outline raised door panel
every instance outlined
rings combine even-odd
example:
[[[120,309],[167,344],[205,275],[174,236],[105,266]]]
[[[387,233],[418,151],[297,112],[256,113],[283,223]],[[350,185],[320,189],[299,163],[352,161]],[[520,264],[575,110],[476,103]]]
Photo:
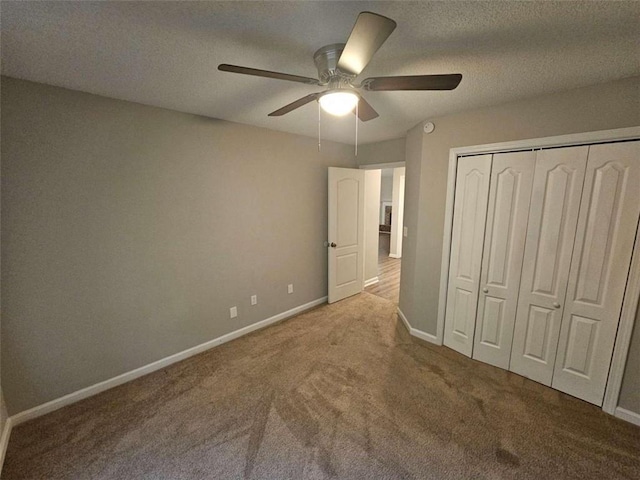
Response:
[[[560,330],[564,300],[566,292],[588,152],[587,146],[543,150],[537,153],[521,281],[520,285],[509,370],[547,385],[551,384]]]
[[[337,200],[340,207],[337,211],[337,219],[338,225],[336,239],[336,243],[342,247],[351,247],[358,244],[359,238],[358,224],[357,220],[358,216],[360,190],[362,186],[356,179],[350,178],[345,178],[338,181],[336,185],[337,193]]]
[[[453,320],[453,335],[467,339],[470,335],[468,317],[471,309],[473,300],[471,291],[456,288],[454,294],[455,299],[454,299],[452,312]]]
[[[445,321],[444,344],[468,356],[472,353],[482,256],[487,204],[491,166],[491,154],[482,156],[464,157],[459,158],[456,179],[456,187],[451,252]]]
[[[554,309],[543,308],[531,304],[527,317],[523,354],[525,358],[544,364],[548,362],[549,357],[550,339],[552,327],[557,321],[557,311]]]
[[[474,340],[473,358],[506,369],[509,364],[521,273],[533,177],[535,165],[535,153],[531,151],[495,154],[493,160],[481,277],[476,325],[477,333]]]
[[[544,189],[542,193],[542,208],[537,231],[531,233],[536,237],[537,247],[533,256],[533,281],[531,292],[535,294],[552,296],[557,299],[561,296],[559,290],[563,290],[566,277],[566,269],[562,268],[567,265],[572,242],[566,241],[567,237],[573,238],[573,231],[569,231],[566,221],[570,216],[574,218],[577,210],[582,183],[576,182],[577,170],[571,168],[561,164],[546,173]],[[575,226],[575,220],[571,225]]]
[[[358,257],[356,253],[351,253],[347,254],[336,255],[336,286],[340,288],[345,287],[357,281],[358,275],[357,276],[358,268]]]
[[[478,225],[482,222],[483,213],[478,210],[478,202],[483,185],[484,176],[478,169],[473,169],[462,178],[462,207],[458,240],[455,251],[457,256],[456,278],[460,280],[472,281],[475,271],[474,258],[478,248],[474,248],[477,240],[476,231],[484,225]]]
[[[602,404],[621,309],[640,211],[640,141],[590,146],[585,183],[570,274],[566,306],[563,317],[552,387],[598,405]]]
[[[566,350],[559,352],[563,357],[563,362],[558,364],[564,371],[573,373],[583,377],[591,377],[591,368],[593,364],[594,356],[594,348],[598,334],[599,322],[591,319],[574,315],[570,315],[566,346]],[[557,386],[557,379],[554,380]]]
[[[501,339],[504,331],[505,313],[505,299],[486,296],[483,302],[483,308],[479,309],[479,318],[483,320],[479,328],[480,333],[478,337],[478,342],[482,347],[486,346],[497,349],[502,347]],[[476,345],[474,349],[474,358],[479,359],[483,361],[478,353],[479,347]]]

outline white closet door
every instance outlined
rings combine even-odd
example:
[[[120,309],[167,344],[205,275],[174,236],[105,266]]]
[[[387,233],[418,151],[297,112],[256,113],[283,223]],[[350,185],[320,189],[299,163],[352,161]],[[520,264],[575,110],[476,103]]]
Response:
[[[561,323],[563,304],[565,298],[587,158],[588,147],[582,146],[538,151],[534,177],[522,275],[510,363],[510,370],[546,385],[551,385]]]
[[[640,141],[624,143],[597,145],[590,147],[585,182],[569,279],[569,284],[552,384],[557,389],[597,405],[602,404],[633,248],[640,209]]]
[[[482,156],[462,157],[458,159],[455,197],[451,252],[445,324],[444,344],[455,350],[468,356],[472,353],[481,266],[490,175],[491,171],[491,154]]]
[[[529,151],[497,154],[493,158],[481,277],[480,281],[481,291],[479,296],[477,317],[473,351],[473,358],[508,370],[509,364],[522,268],[526,232],[535,162],[535,153]]]

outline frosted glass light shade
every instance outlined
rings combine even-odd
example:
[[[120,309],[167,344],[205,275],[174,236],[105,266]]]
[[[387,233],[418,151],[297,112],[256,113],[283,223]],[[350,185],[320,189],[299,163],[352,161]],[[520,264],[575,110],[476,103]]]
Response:
[[[359,101],[359,96],[353,92],[347,91],[334,91],[321,96],[318,100],[323,110],[330,114],[337,116],[343,116],[352,111]]]

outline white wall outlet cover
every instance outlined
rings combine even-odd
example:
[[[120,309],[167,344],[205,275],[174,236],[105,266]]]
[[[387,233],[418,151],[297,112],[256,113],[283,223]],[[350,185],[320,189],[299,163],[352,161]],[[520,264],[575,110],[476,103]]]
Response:
[[[288,287],[288,292],[289,294],[293,293],[293,284],[289,284]]]
[[[434,123],[430,122],[428,122],[423,125],[424,133],[428,133],[427,134],[431,133],[435,130],[435,126]]]
[[[409,227],[405,226],[403,228],[403,235],[404,237],[408,237],[408,228]]]
[[[256,305],[257,303],[257,295],[252,295],[251,298],[251,305]]]
[[[230,308],[230,318],[236,318],[238,314],[237,311],[237,306],[236,308],[235,306]]]

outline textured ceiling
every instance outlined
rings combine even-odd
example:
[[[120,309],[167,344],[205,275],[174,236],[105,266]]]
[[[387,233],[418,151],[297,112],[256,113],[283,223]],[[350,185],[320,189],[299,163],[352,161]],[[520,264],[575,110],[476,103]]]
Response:
[[[463,73],[463,81],[456,90],[448,92],[367,92],[365,96],[381,116],[359,126],[360,143],[402,137],[409,128],[426,118],[640,74],[639,32],[640,2],[628,2],[224,2],[1,2],[2,73],[10,76],[181,111],[310,136],[317,136],[317,106],[314,102],[280,118],[267,117],[268,113],[321,87],[220,72],[216,65],[227,63],[316,77],[312,54],[323,45],[345,41],[360,11],[372,11],[393,18],[399,25],[360,77],[448,73]],[[323,116],[322,137],[353,144],[355,124],[353,115],[342,119]]]

